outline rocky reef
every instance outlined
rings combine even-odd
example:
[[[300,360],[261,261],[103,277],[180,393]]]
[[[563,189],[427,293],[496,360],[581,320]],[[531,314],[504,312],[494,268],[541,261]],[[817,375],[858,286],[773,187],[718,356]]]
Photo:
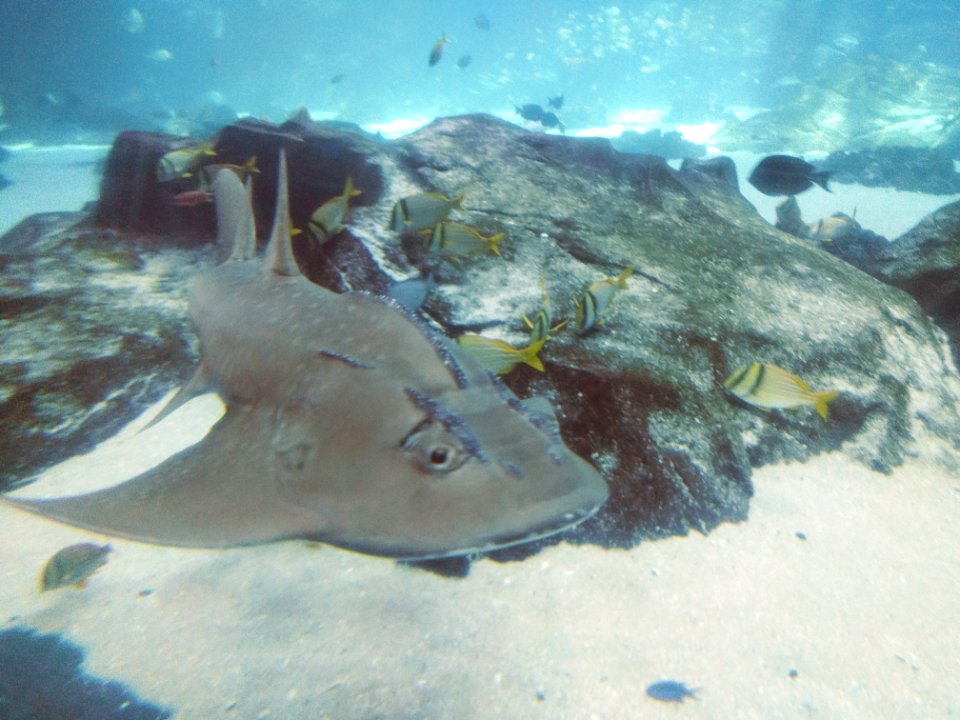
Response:
[[[400,279],[431,273],[437,285],[422,310],[429,322],[451,336],[469,330],[521,343],[527,331],[519,315],[537,313],[543,277],[559,318],[573,319],[574,301],[589,284],[631,265],[636,271],[591,334],[559,330],[542,351],[543,373],[522,365],[504,379],[519,396],[546,395],[556,406],[566,444],[604,471],[612,497],[599,516],[577,530],[578,539],[616,546],[747,517],[753,466],[837,449],[882,472],[902,462],[920,437],[958,443],[960,382],[945,349],[943,334],[910,296],[865,274],[813,244],[771,228],[738,192],[730,163],[689,163],[676,172],[661,158],[616,152],[606,140],[545,136],[484,115],[442,118],[390,144],[357,131],[299,120],[278,127],[246,120],[223,129],[217,141],[217,161],[241,164],[255,154],[261,171],[254,181],[258,230],[271,226],[278,149],[286,148],[291,175],[291,215],[294,226],[304,229],[313,210],[342,191],[347,174],[362,192],[352,207],[345,231],[319,246],[304,232],[296,237],[298,260],[309,278],[333,289],[381,292]],[[217,250],[208,244],[168,249],[140,223],[136,232],[108,230],[85,224],[38,227],[34,219],[2,238],[7,328],[1,342],[5,388],[3,478],[8,483],[25,477],[103,436],[189,372],[194,348],[183,305],[186,280],[200,261],[212,261]],[[447,260],[428,253],[419,239],[403,239],[388,228],[395,201],[426,190],[466,196],[453,218],[489,234],[506,232],[499,256]],[[753,361],[775,363],[803,377],[814,389],[840,390],[826,422],[809,409],[766,412],[744,405],[724,392],[721,381],[733,370]],[[100,207],[123,207],[132,184],[112,181],[109,162]],[[206,207],[190,236],[213,238],[213,211]],[[141,201],[163,205],[163,187]],[[196,212],[167,202],[169,214]]]
[[[819,165],[820,170],[829,171],[831,181],[843,183],[855,183],[870,187],[891,187],[898,190],[937,194],[954,194],[960,192],[960,175],[954,168],[954,163],[949,154],[941,149],[905,147],[894,146],[856,152],[833,152]]]
[[[945,330],[950,340],[955,360],[960,364],[960,202],[954,202],[926,217],[914,228],[890,243],[863,242],[856,238],[831,250],[847,261],[880,280],[903,290],[913,296],[924,311]]]
[[[109,229],[96,227],[82,213],[42,214],[24,220],[0,239],[0,317],[4,330],[0,344],[0,486],[10,485],[57,461],[86,450],[117,431],[131,416],[162,396],[172,385],[189,377],[189,367],[196,354],[186,315],[186,289],[199,261],[210,253],[178,248],[170,236],[160,242],[147,236],[120,235]]]

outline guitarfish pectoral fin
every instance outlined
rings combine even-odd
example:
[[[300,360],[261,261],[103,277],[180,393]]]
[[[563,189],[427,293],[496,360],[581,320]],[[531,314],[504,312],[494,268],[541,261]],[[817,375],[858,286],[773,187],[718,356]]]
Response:
[[[0,501],[50,519],[102,533],[154,544],[191,547],[223,547],[267,542],[292,537],[309,537],[322,529],[317,514],[284,500],[277,486],[277,454],[271,443],[274,413],[264,409],[242,408],[230,410],[199,443],[176,454],[154,468],[120,485],[82,495],[52,499],[22,499],[8,495],[0,497]]]

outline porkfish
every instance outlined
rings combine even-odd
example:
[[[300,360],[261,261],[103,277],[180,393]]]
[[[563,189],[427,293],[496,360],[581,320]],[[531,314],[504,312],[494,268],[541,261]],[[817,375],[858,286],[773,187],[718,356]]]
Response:
[[[555,418],[539,397],[521,402],[478,363],[423,326],[394,301],[361,293],[337,294],[309,282],[298,270],[291,249],[285,155],[281,152],[276,213],[265,261],[255,260],[255,232],[249,192],[233,172],[219,172],[214,185],[221,232],[229,232],[233,250],[230,259],[195,278],[188,307],[202,346],[199,369],[162,415],[203,390],[213,389],[225,400],[226,413],[200,442],[125,483],[79,496],[45,499],[1,498],[6,504],[61,522],[106,534],[162,545],[218,548],[302,537],[369,554],[404,559],[424,559],[477,553],[541,538],[573,526],[595,512],[609,494],[599,472],[563,444]]]

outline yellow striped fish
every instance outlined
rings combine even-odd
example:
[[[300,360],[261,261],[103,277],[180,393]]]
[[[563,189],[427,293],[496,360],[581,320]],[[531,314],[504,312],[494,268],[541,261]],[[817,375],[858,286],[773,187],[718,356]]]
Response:
[[[551,333],[556,331],[563,327],[567,321],[565,320],[552,327],[553,311],[552,303],[545,284],[545,278],[541,277],[540,282],[542,293],[542,302],[540,311],[536,314],[532,320],[525,315],[522,315],[522,319],[530,330],[530,339],[531,343],[549,339]]]
[[[390,228],[396,232],[403,234],[431,228],[445,219],[453,209],[460,209],[464,196],[463,191],[452,198],[448,198],[442,194],[430,192],[409,196],[400,200],[395,204],[391,214]]]
[[[205,157],[217,155],[213,148],[213,141],[205,141],[197,145],[173,150],[166,153],[159,159],[156,170],[158,181],[162,183],[184,177],[190,177],[200,166]]]
[[[537,355],[546,342],[546,338],[533,342],[522,348],[515,348],[504,341],[476,334],[468,333],[458,338],[458,343],[463,350],[475,358],[488,370],[498,375],[506,375],[522,362],[539,371],[544,371],[544,366]]]
[[[732,373],[723,383],[725,388],[742,400],[757,407],[781,409],[812,405],[824,420],[828,417],[828,403],[839,395],[839,391],[812,391],[802,379],[775,365],[755,362]]]
[[[355,189],[351,177],[347,176],[343,193],[327,201],[314,211],[308,223],[308,230],[318,245],[322,245],[326,240],[340,233],[344,228],[343,224],[349,208],[349,202],[351,198],[362,194],[360,190]]]
[[[633,272],[632,266],[628,266],[615,278],[605,278],[592,282],[579,299],[575,300],[577,332],[582,335],[588,334],[600,321],[600,315],[610,304],[618,290],[627,289],[627,280]]]
[[[489,251],[500,256],[498,246],[505,236],[504,231],[491,236],[483,236],[476,228],[460,223],[446,221],[437,224],[431,234],[427,243],[427,248],[430,252],[449,257],[458,257],[478,254],[485,251]]]

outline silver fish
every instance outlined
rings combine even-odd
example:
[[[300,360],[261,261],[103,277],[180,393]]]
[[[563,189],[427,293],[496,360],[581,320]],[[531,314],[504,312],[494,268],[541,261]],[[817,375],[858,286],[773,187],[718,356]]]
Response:
[[[203,388],[214,388],[226,402],[226,412],[203,440],[124,484],[83,495],[45,500],[2,497],[5,503],[55,520],[108,534],[161,545],[221,547],[299,538],[321,541],[369,554],[407,559],[424,559],[482,552],[555,534],[590,516],[608,497],[606,484],[594,468],[566,447],[542,402],[517,400],[484,369],[445,338],[436,336],[389,300],[358,293],[337,294],[310,283],[299,272],[291,248],[285,156],[281,153],[276,212],[265,263],[254,260],[253,219],[248,193],[233,172],[219,172],[215,185],[217,203],[237,215],[224,225],[234,236],[230,259],[195,279],[189,310],[200,339],[202,358],[196,375],[171,403],[173,408]]]

